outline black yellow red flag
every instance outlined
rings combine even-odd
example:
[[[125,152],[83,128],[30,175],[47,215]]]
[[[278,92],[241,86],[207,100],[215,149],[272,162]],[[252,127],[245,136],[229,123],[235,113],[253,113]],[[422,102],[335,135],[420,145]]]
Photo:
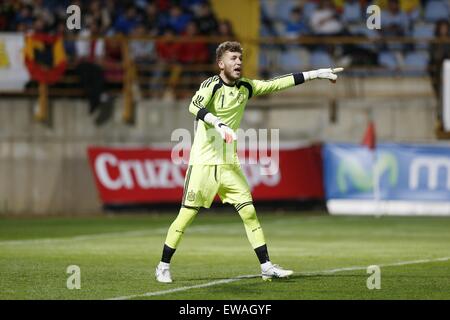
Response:
[[[63,37],[60,35],[52,35],[41,33],[34,33],[25,36],[25,63],[32,79],[42,83],[52,84],[60,80],[66,69],[67,63],[67,59],[64,47]]]

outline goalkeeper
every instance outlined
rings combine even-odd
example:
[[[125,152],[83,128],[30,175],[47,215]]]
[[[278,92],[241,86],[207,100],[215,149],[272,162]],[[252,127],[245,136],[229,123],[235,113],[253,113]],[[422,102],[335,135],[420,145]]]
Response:
[[[241,77],[242,71],[242,48],[240,43],[227,41],[219,45],[216,50],[216,60],[220,70],[220,74],[207,79],[202,83],[192,99],[188,109],[199,121],[190,155],[189,164],[185,179],[184,190],[180,210],[178,215],[169,228],[163,249],[161,260],[156,269],[155,274],[157,281],[167,283],[172,282],[169,266],[171,259],[186,229],[192,222],[201,207],[209,208],[216,194],[220,197],[223,203],[228,203],[233,205],[243,221],[248,239],[261,265],[261,276],[265,280],[275,277],[280,278],[288,277],[293,271],[284,269],[270,261],[267,247],[263,232],[257,217],[248,183],[241,169],[237,153],[237,146],[235,130],[239,128],[246,104],[251,97],[270,93],[286,89],[313,79],[328,79],[334,83],[337,78],[336,72],[341,72],[343,68],[329,69],[322,69],[284,75],[267,81],[253,80]]]

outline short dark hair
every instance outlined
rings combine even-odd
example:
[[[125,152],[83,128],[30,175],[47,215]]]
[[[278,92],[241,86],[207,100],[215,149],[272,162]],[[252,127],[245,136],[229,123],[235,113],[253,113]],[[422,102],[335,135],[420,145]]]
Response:
[[[217,47],[216,52],[216,61],[218,61],[222,58],[223,54],[227,51],[232,52],[238,52],[242,54],[243,50],[243,49],[240,43],[235,41],[227,41],[222,43]]]

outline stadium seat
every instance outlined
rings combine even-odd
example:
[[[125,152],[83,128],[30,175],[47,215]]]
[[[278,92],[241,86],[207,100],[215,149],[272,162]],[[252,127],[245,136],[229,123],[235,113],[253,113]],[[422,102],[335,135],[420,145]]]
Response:
[[[420,9],[416,9],[408,13],[407,14],[410,21],[413,22],[419,21],[420,18],[421,20],[421,15],[422,13]]]
[[[362,23],[350,25],[348,27],[349,32],[353,35],[358,36],[363,36],[368,38],[369,39],[373,40],[379,37],[379,34],[377,30],[372,30],[368,28],[367,27],[365,22]],[[375,43],[370,43],[366,42],[368,43],[363,43],[356,45],[359,47],[364,48],[370,50],[376,50],[377,46]]]
[[[298,48],[290,49],[284,52],[280,53],[278,63],[279,68],[280,72],[287,73],[292,72],[292,70],[302,70],[307,68],[309,64],[309,55],[306,49]]]
[[[434,28],[435,28],[434,24],[428,23],[424,23],[420,22],[415,24],[412,32],[412,36],[417,39],[422,38],[432,38],[434,35]],[[424,50],[428,49],[429,45],[427,41],[420,41],[415,44],[416,51],[417,50]]]
[[[426,3],[424,17],[426,21],[431,22],[437,22],[438,20],[445,19],[449,19],[449,5],[446,1],[442,0],[433,0]]]
[[[271,20],[275,20],[277,18],[277,14],[274,1],[268,0],[261,0],[260,5],[261,10],[266,17]]]
[[[396,57],[394,53],[389,51],[385,51],[378,54],[378,61],[379,65],[390,70],[393,70],[398,69],[399,65],[399,64]]]
[[[316,10],[317,6],[317,3],[307,1],[303,6],[303,16],[305,19],[305,21],[308,25],[309,23],[309,19],[312,15],[312,13]]]
[[[409,73],[413,72],[415,74],[421,74],[427,71],[427,69],[429,62],[430,57],[427,51],[413,51],[415,52],[410,52],[406,54],[404,61],[406,71]]]
[[[345,3],[343,9],[342,17],[342,21],[345,23],[355,23],[360,22],[362,17],[361,14],[361,7],[359,2],[356,2],[352,3]]]
[[[275,8],[276,12],[276,18],[282,21],[286,22],[288,21],[290,17],[291,11],[297,4],[295,1],[291,0],[286,0],[282,1],[277,1],[277,4]]]
[[[313,51],[310,57],[310,64],[312,68],[326,68],[334,65],[333,59],[332,58],[327,52],[323,51]]]

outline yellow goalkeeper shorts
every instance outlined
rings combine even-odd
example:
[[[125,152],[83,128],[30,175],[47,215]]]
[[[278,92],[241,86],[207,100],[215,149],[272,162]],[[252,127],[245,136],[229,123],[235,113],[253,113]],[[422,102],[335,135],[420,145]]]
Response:
[[[183,196],[182,201],[182,205],[188,207],[202,207],[209,208],[217,193],[223,203],[238,204],[252,201],[251,190],[239,164],[224,164],[222,165],[190,165],[186,173]]]

